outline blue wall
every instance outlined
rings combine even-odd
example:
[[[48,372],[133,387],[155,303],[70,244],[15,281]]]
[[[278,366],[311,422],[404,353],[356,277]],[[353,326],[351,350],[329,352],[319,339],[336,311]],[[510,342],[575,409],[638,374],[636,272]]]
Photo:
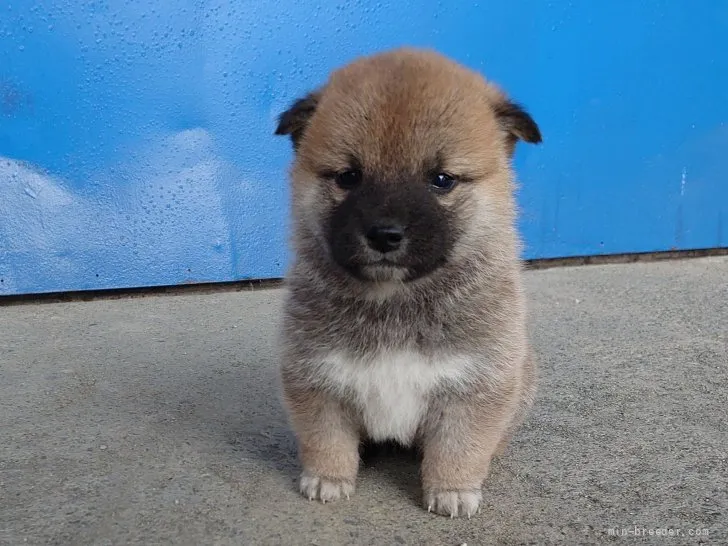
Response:
[[[272,136],[276,116],[293,99],[324,80],[329,70],[361,54],[403,44],[431,46],[489,75],[532,111],[547,139],[542,147],[520,147],[516,160],[521,182],[522,226],[529,258],[727,246],[728,240],[728,4],[722,0],[614,0],[610,2],[519,0],[443,1],[293,0],[166,0],[148,3],[134,0],[40,2],[17,0],[0,4],[0,294],[156,285],[282,276],[286,262],[287,165],[291,154],[289,142]]]

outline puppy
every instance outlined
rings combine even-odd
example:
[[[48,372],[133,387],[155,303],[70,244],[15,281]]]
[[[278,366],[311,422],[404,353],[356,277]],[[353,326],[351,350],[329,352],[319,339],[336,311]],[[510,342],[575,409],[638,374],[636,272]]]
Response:
[[[299,489],[307,498],[327,502],[352,495],[356,484],[360,442],[393,440],[405,446],[417,445],[422,453],[421,474],[425,508],[443,515],[469,517],[478,511],[491,458],[502,450],[533,399],[535,370],[526,331],[526,314],[515,220],[511,158],[517,141],[541,142],[540,130],[529,114],[476,73],[432,51],[405,48],[361,58],[333,73],[326,84],[297,101],[280,116],[276,134],[290,136],[296,156],[291,172],[293,261],[289,273],[283,332],[282,388],[303,468]]]

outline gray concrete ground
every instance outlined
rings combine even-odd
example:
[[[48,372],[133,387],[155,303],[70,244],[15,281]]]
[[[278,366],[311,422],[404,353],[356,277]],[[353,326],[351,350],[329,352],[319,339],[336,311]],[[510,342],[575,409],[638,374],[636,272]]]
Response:
[[[543,270],[528,273],[535,345],[541,356],[541,390],[535,410],[486,484],[484,511],[475,519],[452,521],[421,510],[416,465],[410,460],[387,456],[371,461],[361,474],[357,493],[349,502],[321,505],[300,498],[295,488],[297,468],[294,445],[276,395],[275,333],[279,322],[280,290],[0,307],[0,544],[319,544],[564,544],[657,542],[728,544],[728,258]],[[678,537],[649,537],[650,530],[680,529]],[[610,537],[609,528],[631,532],[627,537]],[[690,536],[692,529],[708,529],[709,536]]]

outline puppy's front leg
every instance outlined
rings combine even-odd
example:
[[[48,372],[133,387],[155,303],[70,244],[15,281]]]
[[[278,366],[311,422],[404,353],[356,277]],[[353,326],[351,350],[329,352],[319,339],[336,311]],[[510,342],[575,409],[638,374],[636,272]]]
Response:
[[[481,486],[487,476],[491,459],[508,426],[512,409],[507,402],[496,403],[486,398],[476,397],[470,400],[448,400],[435,404],[424,430],[423,445],[424,456],[421,468],[425,505],[428,510],[453,517],[474,515],[479,509],[482,498]]]
[[[300,492],[310,500],[318,499],[324,502],[338,500],[341,496],[348,498],[353,493],[359,462],[359,433],[355,423],[341,404],[324,392],[295,386],[284,382],[284,392],[293,429],[297,437],[300,458],[303,468],[300,484]]]

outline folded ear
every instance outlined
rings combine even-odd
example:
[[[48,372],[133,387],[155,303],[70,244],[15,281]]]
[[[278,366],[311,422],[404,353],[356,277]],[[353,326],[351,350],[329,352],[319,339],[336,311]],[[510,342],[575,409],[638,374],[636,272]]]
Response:
[[[289,135],[293,144],[294,150],[298,148],[299,141],[303,135],[308,124],[315,111],[319,101],[321,93],[320,91],[314,91],[303,97],[296,100],[289,109],[284,112],[279,116],[278,125],[275,132],[276,135]]]
[[[513,154],[516,144],[519,139],[525,142],[537,144],[542,142],[542,136],[539,127],[527,111],[520,105],[507,99],[504,99],[496,104],[494,108],[498,121],[507,134],[508,138],[509,153]]]

